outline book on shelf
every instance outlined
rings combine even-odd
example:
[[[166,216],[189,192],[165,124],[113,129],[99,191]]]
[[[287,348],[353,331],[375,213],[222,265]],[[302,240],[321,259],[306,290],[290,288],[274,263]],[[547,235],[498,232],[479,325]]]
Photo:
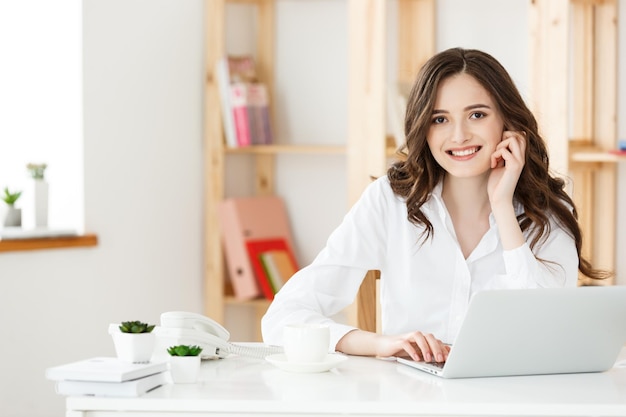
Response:
[[[223,57],[216,62],[216,77],[220,99],[222,120],[226,145],[230,147],[237,147],[237,140],[235,131],[234,118],[231,110],[230,97],[230,80],[228,64],[226,57]]]
[[[68,380],[56,381],[56,392],[61,395],[72,396],[90,396],[113,397],[138,397],[148,392],[169,382],[167,372],[159,372],[159,373],[121,382],[82,381]]]
[[[248,88],[246,83],[235,83],[230,86],[231,92],[231,111],[233,115],[236,139],[237,144],[239,147],[248,146],[252,144],[250,128],[248,94]]]
[[[252,144],[261,145],[271,144],[273,141],[269,110],[269,104],[267,88],[264,83],[249,83],[247,86],[248,116],[249,128]]]
[[[287,280],[297,272],[298,268],[293,253],[289,250],[270,250],[260,254],[260,260],[271,284],[275,295],[279,291]]]
[[[241,300],[248,300],[265,296],[258,282],[248,253],[247,242],[256,240],[280,238],[284,239],[291,249],[293,246],[293,241],[287,213],[283,200],[277,196],[255,196],[224,199],[219,205],[218,211],[220,231],[226,263],[227,274],[233,287],[235,298]]]
[[[282,286],[297,270],[297,264],[291,248],[285,238],[275,238],[248,240],[246,243],[248,253],[256,279],[265,297],[270,300],[273,300],[275,294],[279,291]]]
[[[122,382],[132,380],[168,370],[168,362],[133,363],[122,361],[115,357],[96,357],[88,359],[48,368],[45,373],[47,379],[59,381],[64,380],[104,382]]]

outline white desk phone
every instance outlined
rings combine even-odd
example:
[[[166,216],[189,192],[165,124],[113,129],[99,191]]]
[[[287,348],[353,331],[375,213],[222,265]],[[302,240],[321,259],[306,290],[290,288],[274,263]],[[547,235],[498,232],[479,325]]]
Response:
[[[261,345],[257,346],[241,345],[229,342],[230,334],[222,325],[207,317],[197,313],[178,311],[161,313],[161,325],[156,327],[154,331],[158,341],[157,346],[161,345],[165,349],[170,346],[181,344],[197,345],[203,348],[201,355],[202,359],[224,358],[230,354],[235,354],[263,358],[268,355],[282,353],[283,348]]]

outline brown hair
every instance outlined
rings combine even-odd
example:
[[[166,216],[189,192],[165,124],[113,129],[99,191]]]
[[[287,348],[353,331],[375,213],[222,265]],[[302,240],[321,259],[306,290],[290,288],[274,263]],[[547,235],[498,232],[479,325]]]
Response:
[[[407,159],[395,163],[388,169],[388,175],[393,191],[406,199],[409,221],[424,227],[425,239],[430,238],[434,232],[432,224],[421,210],[421,206],[428,200],[433,189],[444,177],[445,171],[435,160],[427,143],[427,136],[431,123],[437,90],[441,82],[451,76],[464,73],[473,77],[489,92],[504,120],[505,130],[525,132],[527,142],[525,163],[513,197],[524,206],[524,213],[518,216],[518,221],[523,232],[529,231],[531,236],[530,246],[531,250],[543,239],[547,238],[550,231],[550,216],[574,238],[579,260],[578,270],[587,277],[601,279],[611,275],[607,272],[594,269],[590,263],[581,256],[582,236],[577,219],[577,213],[573,201],[565,191],[563,179],[550,175],[549,160],[545,142],[539,134],[536,119],[525,103],[510,76],[501,64],[489,54],[477,50],[452,48],[435,55],[427,61],[420,71],[409,95],[405,120],[406,143],[402,150]]]

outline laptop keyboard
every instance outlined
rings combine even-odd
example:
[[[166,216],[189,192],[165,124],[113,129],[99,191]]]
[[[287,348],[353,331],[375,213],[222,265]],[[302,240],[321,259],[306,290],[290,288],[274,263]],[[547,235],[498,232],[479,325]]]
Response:
[[[444,368],[445,362],[429,362],[428,364],[437,368],[442,369]]]

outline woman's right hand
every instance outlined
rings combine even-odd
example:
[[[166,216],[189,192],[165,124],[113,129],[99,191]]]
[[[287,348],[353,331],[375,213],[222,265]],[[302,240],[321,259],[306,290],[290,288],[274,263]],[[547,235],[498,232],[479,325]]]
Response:
[[[377,335],[376,346],[377,356],[381,356],[385,357],[392,356],[408,356],[415,361],[436,362],[445,362],[450,351],[450,347],[429,333],[424,333],[418,331],[399,335]]]
[[[336,350],[347,354],[369,356],[389,357],[394,356],[410,356],[414,361],[439,362],[443,362],[447,359],[450,347],[430,334],[417,331],[398,335],[384,335],[358,330],[353,330],[340,339],[336,346]]]

